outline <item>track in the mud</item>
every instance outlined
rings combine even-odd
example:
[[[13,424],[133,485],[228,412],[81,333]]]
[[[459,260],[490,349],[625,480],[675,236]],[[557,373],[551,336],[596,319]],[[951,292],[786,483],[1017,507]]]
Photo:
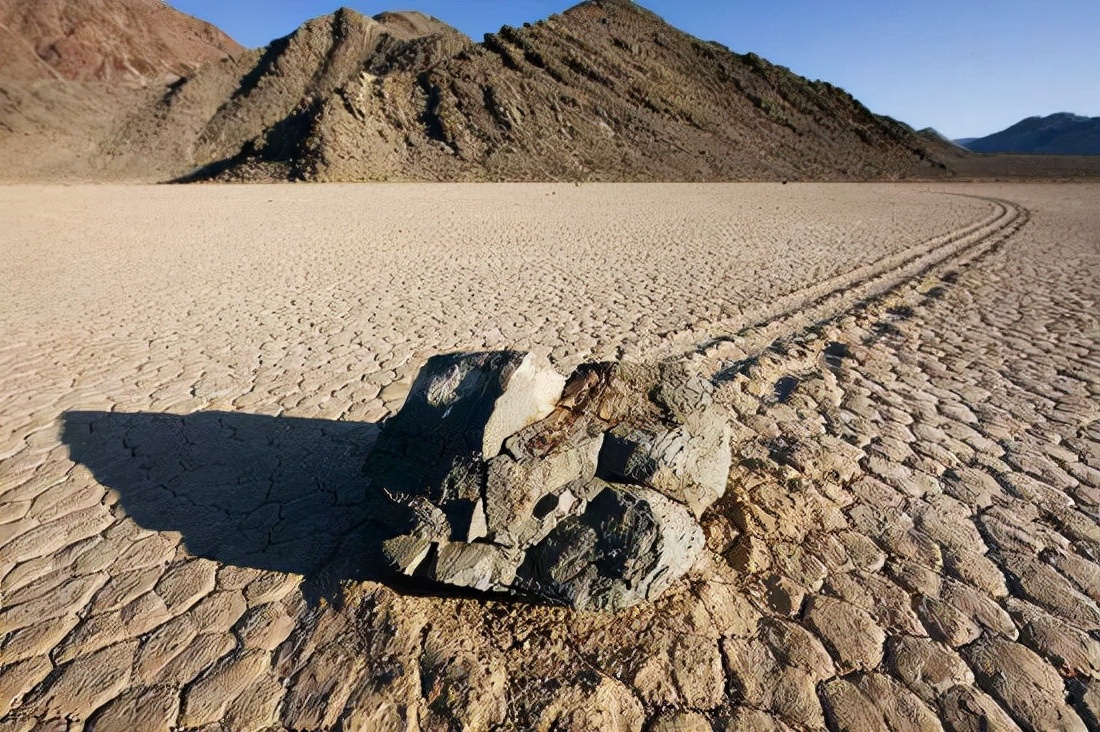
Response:
[[[1026,225],[1030,219],[1030,212],[1022,206],[1007,200],[981,196],[964,196],[990,202],[994,208],[991,215],[967,227],[929,240],[900,253],[780,298],[769,307],[740,319],[711,324],[707,329],[707,337],[699,341],[697,332],[675,336],[665,353],[673,358],[675,354],[720,356],[732,346],[737,360],[750,358],[777,341],[788,341],[858,309],[867,310],[890,293],[938,268],[950,265],[960,266],[995,249]],[[697,339],[685,349],[684,339],[690,337]]]

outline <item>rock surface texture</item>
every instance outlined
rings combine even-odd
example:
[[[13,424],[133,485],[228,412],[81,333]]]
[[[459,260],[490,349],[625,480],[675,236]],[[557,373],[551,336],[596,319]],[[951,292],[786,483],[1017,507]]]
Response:
[[[222,60],[245,49],[213,25],[175,10],[162,0],[0,0],[0,81],[32,81],[49,80],[139,83],[159,82],[192,73],[205,63]]]
[[[416,378],[402,409],[386,423],[364,470],[369,481],[408,514],[409,531],[385,542],[383,551],[393,567],[403,573],[446,584],[522,595],[583,609],[619,610],[658,596],[687,571],[703,550],[705,537],[696,519],[725,492],[730,466],[730,413],[713,403],[713,384],[681,364],[645,365],[607,362],[581,365],[567,382],[550,366],[529,353],[497,352],[440,356],[429,359]]]
[[[0,730],[373,731],[539,731],[1094,730],[1100,721],[1100,319],[1098,185],[736,185],[722,186],[474,186],[0,187],[0,699]],[[457,588],[432,591],[393,572],[383,550],[407,510],[365,479],[386,418],[402,413],[416,375],[439,353],[504,351],[543,352],[573,384],[590,362],[684,363],[714,386],[709,398],[732,415],[728,490],[698,517],[705,542],[690,569],[656,598],[611,614]],[[572,411],[567,387],[560,396],[516,401],[500,437],[512,481],[541,482],[598,463],[605,447],[559,410]],[[665,500],[696,520],[688,504],[665,495],[629,457],[667,454],[618,430],[636,446],[590,501],[585,514],[563,517],[552,531],[577,536],[577,555],[592,552],[600,516],[629,514],[648,538]],[[637,433],[650,434],[651,408],[689,431],[694,404],[631,389],[602,401]],[[522,501],[469,524],[441,562],[483,579],[483,566],[459,555],[490,542],[490,524],[529,510]],[[533,436],[557,426],[578,449],[553,462]],[[504,394],[521,383],[495,378],[481,385]],[[626,505],[620,485],[655,500]],[[477,429],[465,444],[477,455],[487,444]],[[522,521],[512,545],[541,530]],[[528,479],[524,460],[541,457]]]

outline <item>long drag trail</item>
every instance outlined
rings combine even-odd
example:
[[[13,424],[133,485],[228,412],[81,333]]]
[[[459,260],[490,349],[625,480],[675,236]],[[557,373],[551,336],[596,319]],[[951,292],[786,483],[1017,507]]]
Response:
[[[446,185],[0,188],[0,730],[770,729],[1083,730],[1100,720],[1100,247],[1100,185],[736,185]],[[730,491],[704,517],[709,552],[687,578],[655,603],[613,616],[464,597],[426,597],[386,584],[372,553],[373,502],[363,491],[361,467],[382,418],[400,405],[418,365],[435,352],[518,347],[546,350],[562,370],[590,358],[691,358],[713,373],[718,396],[737,416]]]
[[[777,339],[789,338],[798,330],[820,325],[869,302],[944,263],[965,262],[1008,239],[1028,222],[1030,214],[1025,208],[1009,201],[988,197],[970,196],[993,206],[990,215],[978,221],[823,281],[781,296],[761,308],[734,318],[708,323],[705,328],[667,335],[662,351],[677,355],[677,345],[696,339],[702,334],[711,334],[708,339],[694,342],[695,350],[706,350],[720,343],[727,344],[742,352],[757,350]]]

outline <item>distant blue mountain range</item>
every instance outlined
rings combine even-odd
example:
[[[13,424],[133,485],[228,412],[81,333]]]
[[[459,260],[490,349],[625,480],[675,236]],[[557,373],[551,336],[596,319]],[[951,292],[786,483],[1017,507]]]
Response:
[[[1088,117],[1062,112],[1043,117],[1036,116],[1025,119],[1002,131],[981,138],[960,138],[953,141],[977,153],[1020,153],[1074,155],[1100,155],[1100,117]]]

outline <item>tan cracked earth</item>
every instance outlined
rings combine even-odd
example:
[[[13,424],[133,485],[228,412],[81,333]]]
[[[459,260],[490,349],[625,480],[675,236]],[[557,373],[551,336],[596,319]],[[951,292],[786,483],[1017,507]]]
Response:
[[[729,185],[427,185],[188,187],[6,187],[0,195],[0,729],[405,730],[409,729],[714,730],[1097,730],[1100,685],[1100,185]],[[730,491],[704,517],[709,553],[659,601],[612,616],[469,597],[433,597],[380,581],[373,505],[359,471],[382,418],[399,406],[417,365],[436,352],[499,348],[545,350],[564,372],[583,359],[689,357],[714,376],[720,398],[738,413]]]

